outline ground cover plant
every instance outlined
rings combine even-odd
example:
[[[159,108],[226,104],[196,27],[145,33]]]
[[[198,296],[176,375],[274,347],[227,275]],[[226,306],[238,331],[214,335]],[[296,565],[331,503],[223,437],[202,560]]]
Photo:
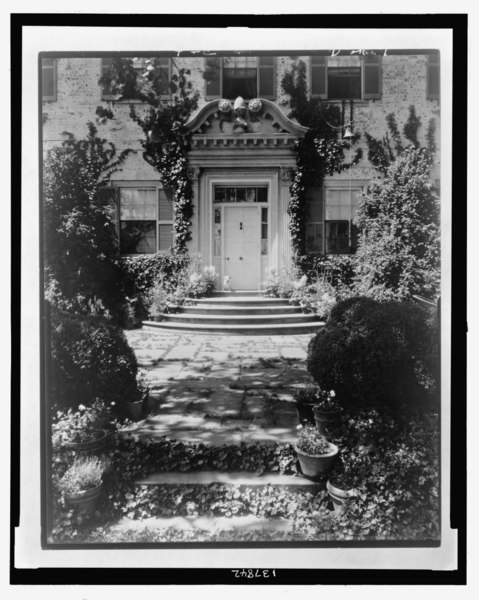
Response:
[[[436,540],[439,535],[439,419],[435,412],[408,414],[392,410],[368,409],[346,411],[340,426],[329,440],[338,446],[340,458],[330,474],[323,477],[323,486],[328,477],[338,484],[353,488],[354,494],[343,513],[336,513],[324,488],[315,492],[265,488],[242,488],[220,484],[199,485],[141,486],[133,484],[136,476],[159,470],[178,470],[183,471],[207,469],[297,473],[299,469],[292,446],[275,444],[213,447],[165,440],[161,442],[141,441],[131,436],[119,438],[107,452],[110,467],[104,476],[104,489],[97,510],[91,514],[66,507],[60,498],[55,502],[53,540],[58,541],[110,542],[117,541],[190,541],[267,540]],[[199,516],[229,517],[251,515],[267,519],[286,518],[292,527],[289,532],[256,532],[251,535],[234,532],[213,533],[206,531],[189,532],[155,528],[155,521],[139,525],[144,520],[182,515],[193,518]],[[58,482],[74,459],[73,453],[62,451],[54,455],[54,481]]]

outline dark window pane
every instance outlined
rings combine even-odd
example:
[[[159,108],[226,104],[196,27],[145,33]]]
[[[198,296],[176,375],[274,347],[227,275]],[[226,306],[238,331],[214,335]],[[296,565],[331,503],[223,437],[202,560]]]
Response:
[[[52,97],[54,94],[54,74],[53,69],[43,69],[42,76],[42,93],[43,97]]]
[[[263,57],[259,57],[260,66],[274,66],[274,56],[261,56]]]
[[[124,254],[135,254],[152,253],[156,252],[156,225],[155,221],[122,221],[120,228],[120,251]]]
[[[379,94],[379,69],[375,66],[370,66],[372,67],[365,66],[365,94]]]
[[[262,223],[267,223],[268,221],[268,208],[261,208],[261,219]]]
[[[439,96],[440,90],[439,66],[434,65],[430,65],[428,72],[428,96]]]
[[[326,252],[332,254],[347,254],[350,252],[349,245],[349,221],[330,221],[326,223]]]
[[[328,97],[331,99],[361,99],[361,67],[330,67],[328,70]]]
[[[169,251],[173,243],[173,226],[170,224],[159,224],[158,227],[159,242],[158,247],[159,251]]]
[[[223,69],[223,97],[232,99],[241,96],[246,99],[250,99],[257,96],[257,69]]]
[[[245,202],[246,198],[246,188],[237,188],[236,193],[236,201],[239,202]]]
[[[256,202],[267,202],[268,200],[268,192],[267,187],[261,187],[257,188],[257,197]]]
[[[274,95],[274,68],[260,68],[260,75],[259,96],[264,98],[265,97],[270,97]]]
[[[45,98],[54,98],[55,94],[55,59],[49,58],[42,58],[42,96]]]
[[[207,96],[221,96],[221,58],[213,57],[208,57],[206,63],[206,69],[204,74],[206,81],[206,90]]]

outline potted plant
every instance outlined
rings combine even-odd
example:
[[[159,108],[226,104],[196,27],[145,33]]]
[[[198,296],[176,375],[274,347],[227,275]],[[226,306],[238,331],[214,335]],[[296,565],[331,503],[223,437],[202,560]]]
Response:
[[[103,483],[102,479],[106,466],[105,461],[95,457],[87,457],[85,458],[77,458],[67,470],[63,476],[59,481],[59,488],[63,494],[66,502],[71,506],[88,510],[94,509],[101,493]]]
[[[326,484],[326,488],[334,506],[335,512],[342,512],[345,508],[350,499],[357,495],[357,487],[361,484],[359,472],[353,468],[349,462],[341,461],[333,470]]]
[[[140,370],[137,375],[137,382],[138,396],[133,400],[128,403],[128,409],[130,418],[135,421],[140,420],[143,416],[147,409],[149,394],[149,388],[147,382],[146,374]]]
[[[293,401],[294,401],[298,417],[299,424],[303,426],[308,424],[314,426],[315,422],[313,412],[313,408],[315,405],[315,388],[310,386],[310,387],[301,388],[293,390]]]
[[[306,425],[300,432],[295,448],[300,464],[302,473],[307,477],[312,478],[316,478],[330,469],[338,452],[338,447],[328,441],[318,432],[316,428]]]
[[[58,420],[52,426],[52,444],[54,449],[64,448],[82,453],[90,453],[101,450],[105,446],[107,439],[107,432],[103,428],[108,420],[111,420],[111,414],[109,408],[105,407],[100,409],[101,400],[96,399],[91,406],[87,407],[79,404],[78,411],[74,411],[70,408],[66,413],[61,411],[57,413]]]
[[[336,399],[334,390],[329,391],[324,391],[317,388],[316,395],[316,401],[313,412],[317,428],[321,434],[326,435],[332,432],[339,425],[342,415],[343,409],[337,401]]]

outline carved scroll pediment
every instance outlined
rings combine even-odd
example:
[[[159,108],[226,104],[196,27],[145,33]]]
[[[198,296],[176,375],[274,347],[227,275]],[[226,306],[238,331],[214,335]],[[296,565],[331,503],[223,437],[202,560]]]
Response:
[[[227,100],[214,100],[205,104],[185,125],[192,133],[213,136],[253,134],[270,137],[279,134],[289,134],[298,137],[303,136],[309,129],[288,118],[277,105],[267,99],[252,99],[247,105],[239,97],[234,104]]]

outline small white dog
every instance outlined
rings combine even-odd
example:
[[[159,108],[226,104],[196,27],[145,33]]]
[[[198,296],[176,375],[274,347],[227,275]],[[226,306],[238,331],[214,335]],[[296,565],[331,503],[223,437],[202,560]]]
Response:
[[[223,290],[226,291],[231,291],[231,277],[229,276],[224,276],[223,281]]]

